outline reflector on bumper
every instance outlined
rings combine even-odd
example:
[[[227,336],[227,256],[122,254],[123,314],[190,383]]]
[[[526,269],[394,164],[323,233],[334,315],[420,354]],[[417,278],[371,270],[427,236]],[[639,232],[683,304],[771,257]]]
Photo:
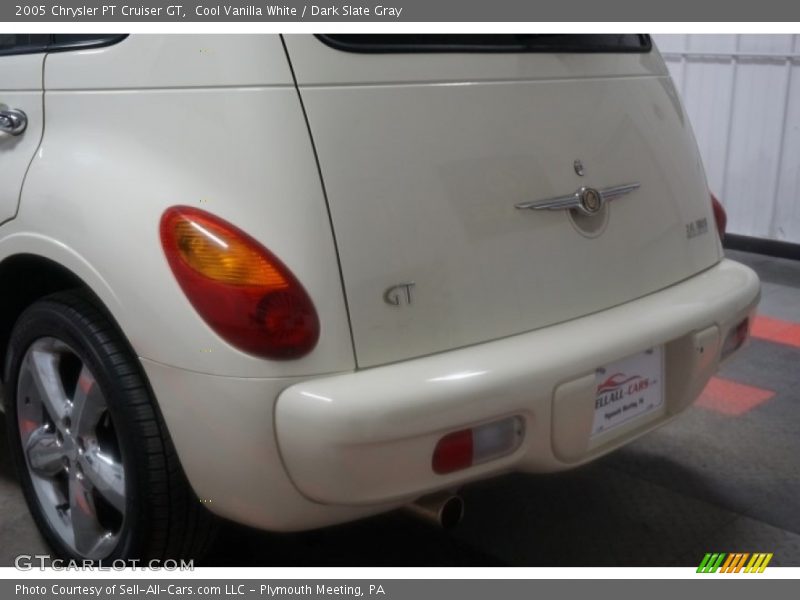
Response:
[[[519,415],[475,427],[470,429],[460,430],[446,435],[439,440],[434,451],[432,459],[432,469],[439,474],[445,474],[460,470],[492,460],[510,454],[521,445],[524,435],[524,421]]]

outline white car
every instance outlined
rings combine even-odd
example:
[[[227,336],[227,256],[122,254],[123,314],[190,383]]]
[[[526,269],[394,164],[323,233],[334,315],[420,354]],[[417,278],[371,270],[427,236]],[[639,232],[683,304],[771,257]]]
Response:
[[[752,270],[724,258],[719,236],[724,213],[712,203],[691,128],[664,63],[646,35],[332,35],[328,36],[228,35],[0,35],[0,286],[0,335],[9,437],[31,514],[57,555],[85,559],[153,558],[197,555],[207,543],[216,515],[275,532],[316,528],[410,505],[455,521],[459,507],[448,491],[508,471],[543,473],[584,464],[668,422],[691,405],[720,363],[744,343],[760,290]]]

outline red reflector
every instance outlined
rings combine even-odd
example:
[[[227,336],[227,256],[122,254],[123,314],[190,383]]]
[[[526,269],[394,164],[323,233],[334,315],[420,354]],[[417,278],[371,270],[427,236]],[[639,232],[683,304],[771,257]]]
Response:
[[[472,430],[468,429],[452,433],[445,436],[439,440],[434,451],[432,461],[432,469],[438,474],[443,474],[448,473],[466,468],[472,465],[473,457],[473,441]]]
[[[749,335],[749,319],[746,318],[742,321],[734,328],[730,330],[723,345],[721,353],[721,358],[725,358],[740,348],[746,341]]]
[[[736,338],[740,345],[746,341],[748,335],[749,329],[749,319],[744,319],[736,328]]]

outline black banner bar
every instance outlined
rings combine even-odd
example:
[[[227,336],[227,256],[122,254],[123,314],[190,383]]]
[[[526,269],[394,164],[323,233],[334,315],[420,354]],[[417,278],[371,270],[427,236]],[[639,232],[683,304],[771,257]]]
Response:
[[[357,599],[380,600],[416,600],[457,598],[461,600],[548,598],[646,598],[650,600],[671,600],[689,597],[723,597],[727,600],[743,600],[755,597],[764,599],[793,597],[792,589],[796,590],[796,582],[792,580],[768,579],[758,575],[742,576],[698,575],[696,579],[650,580],[543,580],[537,579],[467,580],[388,579],[340,580],[336,579],[244,580],[89,579],[85,580],[67,579],[58,581],[45,579],[7,580],[0,582],[0,597],[8,600],[29,598],[39,600],[81,600],[93,598],[104,600],[187,598],[202,600],[229,597],[233,600],[296,600],[301,597],[310,600],[353,600]]]
[[[571,0],[567,3],[548,0],[452,0],[323,1],[315,3],[291,0],[276,3],[256,0],[172,0],[172,4],[159,0],[136,0],[126,3],[115,0],[33,0],[0,3],[0,20],[10,22],[318,22],[657,22],[800,22],[800,2],[795,0],[664,0],[659,2],[638,0]]]

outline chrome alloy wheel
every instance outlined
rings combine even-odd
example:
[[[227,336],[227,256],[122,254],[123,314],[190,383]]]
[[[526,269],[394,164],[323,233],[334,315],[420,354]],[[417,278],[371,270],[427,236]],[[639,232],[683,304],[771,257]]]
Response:
[[[52,337],[41,337],[28,348],[20,367],[16,396],[18,424],[24,458],[36,497],[51,528],[72,551],[88,559],[106,558],[116,547],[125,520],[126,500],[125,472],[119,439],[112,420],[104,394],[91,371],[75,351],[62,341]]]

